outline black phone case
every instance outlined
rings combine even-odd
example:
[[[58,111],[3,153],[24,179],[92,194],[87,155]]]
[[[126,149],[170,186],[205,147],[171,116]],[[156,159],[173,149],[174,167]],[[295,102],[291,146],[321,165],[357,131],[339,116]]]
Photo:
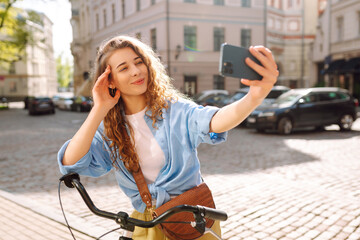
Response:
[[[227,76],[235,78],[242,78],[252,80],[261,80],[262,76],[249,67],[245,62],[245,58],[248,57],[260,65],[262,65],[250,52],[247,48],[231,45],[225,43],[221,45],[219,71],[222,76]]]

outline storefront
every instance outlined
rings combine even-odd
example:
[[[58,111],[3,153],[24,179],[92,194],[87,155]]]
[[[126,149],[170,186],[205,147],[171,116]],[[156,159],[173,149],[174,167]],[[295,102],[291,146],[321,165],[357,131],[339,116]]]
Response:
[[[324,75],[329,75],[325,78],[326,86],[330,86],[343,88],[348,89],[351,94],[358,99],[360,99],[360,57],[352,58],[348,60],[342,59],[331,61],[328,68],[323,71]]]

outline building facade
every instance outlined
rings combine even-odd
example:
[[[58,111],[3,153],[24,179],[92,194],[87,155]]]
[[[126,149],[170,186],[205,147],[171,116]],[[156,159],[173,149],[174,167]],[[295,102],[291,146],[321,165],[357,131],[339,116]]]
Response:
[[[74,40],[72,44],[72,52],[74,56],[74,79],[75,93],[90,94],[92,83],[87,80],[95,58],[97,48],[102,41],[114,35],[123,34],[137,37],[152,46],[160,56],[170,75],[174,80],[174,85],[183,92],[192,95],[206,89],[225,89],[232,92],[240,87],[239,79],[223,77],[219,75],[218,71],[220,43],[226,42],[230,44],[248,47],[252,45],[264,45],[271,49],[281,72],[277,84],[293,87],[311,87],[318,81],[310,77],[311,64],[310,57],[312,44],[315,38],[317,19],[319,14],[318,10],[324,0],[172,0],[119,0],[101,1],[71,0],[73,13],[72,22]]]
[[[278,65],[280,74],[278,80],[278,84],[288,86],[292,88],[305,87],[311,87],[316,81],[309,78],[311,62],[309,61],[309,57],[312,43],[315,38],[318,9],[320,1],[312,0],[267,0],[267,41],[266,46],[271,49]]]
[[[73,34],[72,53],[74,57],[74,78],[75,94],[90,94],[92,83],[87,80],[91,71],[96,54],[96,50],[101,42],[113,36],[123,34],[137,37],[151,46],[158,53],[167,69],[169,74],[174,80],[173,84],[183,92],[192,95],[206,89],[226,89],[232,91],[240,87],[239,79],[221,77],[218,71],[219,67],[220,49],[221,43],[226,42],[230,44],[246,46],[255,45],[265,45],[265,34],[264,27],[265,23],[264,0],[222,0],[140,0],[136,1],[130,0],[112,0],[108,1],[98,0],[91,1],[81,0],[71,0],[72,8],[72,18]]]
[[[7,98],[11,101],[22,100],[27,96],[53,96],[57,91],[57,86],[56,69],[53,50],[52,29],[52,22],[47,16],[41,13],[38,13],[41,19],[41,24],[27,21],[26,27],[33,33],[34,43],[28,44],[25,50],[25,55],[20,61],[14,62],[11,64],[9,69],[0,68],[0,96],[3,96]],[[18,9],[20,14],[28,14],[25,10]]]
[[[312,57],[313,63],[311,75],[318,80],[318,85],[329,86],[334,86],[348,89],[353,96],[360,99],[360,1],[356,0],[328,0],[324,10],[319,18],[317,26],[316,39],[312,47],[313,51]]]

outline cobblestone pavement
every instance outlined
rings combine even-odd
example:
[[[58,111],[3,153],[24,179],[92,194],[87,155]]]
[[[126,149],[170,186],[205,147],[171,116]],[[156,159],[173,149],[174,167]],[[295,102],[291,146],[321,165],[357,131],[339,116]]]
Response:
[[[299,131],[289,136],[282,136],[272,133],[261,134],[249,129],[239,128],[230,131],[228,141],[222,145],[212,146],[204,144],[198,148],[204,178],[212,190],[218,208],[226,211],[229,216],[228,221],[222,223],[223,238],[228,240],[239,239],[251,240],[256,239],[267,240],[274,239],[359,240],[360,236],[360,146],[360,120],[356,120],[352,132],[339,132],[337,126],[329,126],[325,132],[316,132],[308,130]],[[29,116],[24,109],[11,109],[7,111],[0,111],[0,206],[9,205],[13,216],[20,216],[18,212],[25,208],[33,218],[26,218],[27,221],[36,225],[28,224],[28,231],[34,232],[38,225],[55,228],[64,233],[63,239],[71,239],[66,227],[58,228],[59,224],[64,222],[59,205],[57,190],[60,175],[56,161],[56,154],[60,146],[72,136],[86,117],[86,113],[76,113],[59,111],[54,115]],[[63,205],[71,226],[81,232],[94,237],[98,237],[107,231],[117,227],[114,222],[94,216],[87,208],[75,190],[61,186],[61,192]],[[98,179],[82,177],[82,181],[98,208],[112,212],[124,211],[131,212],[132,208],[129,201],[116,185],[114,177],[112,173]],[[21,239],[14,236],[10,237],[8,228],[0,225],[0,239]],[[0,223],[9,221],[10,215],[0,214]],[[55,239],[44,229],[44,239]],[[118,234],[113,233],[110,237],[103,239],[117,239]],[[11,229],[24,229],[19,225],[15,224]],[[76,239],[86,239],[84,234]],[[48,221],[36,219],[45,217]],[[0,207],[1,212],[7,211]]]

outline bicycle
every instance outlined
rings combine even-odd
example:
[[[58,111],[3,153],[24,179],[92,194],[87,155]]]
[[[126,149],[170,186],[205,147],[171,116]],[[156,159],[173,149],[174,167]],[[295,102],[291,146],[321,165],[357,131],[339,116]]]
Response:
[[[60,192],[60,185],[63,181],[68,188],[76,188],[89,209],[96,215],[105,218],[113,220],[121,226],[102,235],[98,239],[116,230],[123,229],[124,231],[118,240],[132,240],[132,237],[135,227],[151,228],[159,224],[168,223],[176,223],[164,221],[176,213],[185,212],[190,212],[194,214],[194,222],[175,222],[179,223],[189,224],[199,232],[200,232],[202,236],[206,234],[211,234],[217,239],[222,240],[219,236],[210,229],[205,227],[205,218],[222,221],[226,221],[228,217],[226,213],[223,211],[202,206],[181,205],[171,208],[156,218],[150,221],[144,221],[132,218],[125,212],[112,213],[98,209],[94,204],[87,192],[85,188],[80,181],[80,176],[76,173],[70,173],[63,176],[59,179],[59,183],[58,194],[61,207],[68,229],[75,240],[75,238],[68,223],[62,206]]]

